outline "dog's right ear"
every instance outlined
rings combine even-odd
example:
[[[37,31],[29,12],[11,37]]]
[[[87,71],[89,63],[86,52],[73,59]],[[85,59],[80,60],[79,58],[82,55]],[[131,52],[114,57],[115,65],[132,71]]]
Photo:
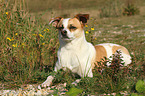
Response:
[[[57,27],[58,24],[62,18],[63,17],[54,17],[56,18],[51,18],[49,22],[49,24],[51,24],[55,27]]]
[[[89,18],[89,14],[77,14],[75,17],[83,23],[84,26],[87,22]]]

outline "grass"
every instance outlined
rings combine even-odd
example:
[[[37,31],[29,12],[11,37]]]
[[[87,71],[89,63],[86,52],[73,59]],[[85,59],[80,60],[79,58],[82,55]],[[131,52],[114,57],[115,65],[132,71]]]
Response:
[[[39,15],[33,16],[35,15],[25,10],[26,6],[24,6],[24,2],[18,1],[20,0],[15,0],[15,3],[1,1],[0,18],[0,45],[1,43],[0,50],[0,81],[1,89],[5,88],[6,89],[20,87],[21,84],[35,83],[36,84],[44,81],[47,77],[53,70],[56,60],[57,60],[56,53],[59,45],[58,40],[58,35],[57,31],[50,25],[48,25],[48,22],[44,22],[44,19],[49,19],[42,16],[43,15]],[[95,45],[100,43],[109,42],[120,44],[126,47],[130,52],[134,62],[130,65],[131,69],[128,67],[123,68],[118,72],[112,75],[113,69],[105,67],[105,71],[101,75],[98,71],[99,68],[95,68],[93,71],[94,75],[94,78],[82,78],[81,82],[77,86],[71,85],[71,81],[77,78],[73,76],[70,71],[66,72],[60,71],[56,77],[55,83],[61,82],[67,82],[67,89],[75,87],[83,90],[84,94],[92,94],[111,93],[115,93],[113,92],[119,93],[122,91],[135,92],[133,88],[136,82],[140,79],[144,79],[145,65],[144,67],[145,61],[145,49],[144,51],[145,43],[145,22],[144,18],[145,16],[143,3],[144,5],[145,3],[144,1],[140,0],[142,3],[138,7],[140,10],[140,14],[133,16],[119,16],[115,18],[114,17],[104,18],[99,18],[99,15],[95,16],[93,13],[100,8],[99,6],[96,8],[92,4],[93,8],[89,7],[91,3],[84,11],[83,5],[80,10],[76,10],[73,15],[81,10],[83,10],[82,12],[86,12],[86,10],[93,14],[85,28],[86,38],[87,40]],[[96,1],[100,6],[103,5],[103,0],[102,2]],[[116,81],[111,77],[116,76]],[[48,14],[49,14],[54,10],[50,10]],[[68,0],[68,2],[74,2],[69,0]],[[74,10],[70,8],[71,12]],[[60,16],[64,16],[65,13]],[[84,2],[89,2],[88,0]],[[48,16],[49,18],[52,16]],[[75,6],[77,8],[79,7]],[[67,14],[73,14],[69,13]]]

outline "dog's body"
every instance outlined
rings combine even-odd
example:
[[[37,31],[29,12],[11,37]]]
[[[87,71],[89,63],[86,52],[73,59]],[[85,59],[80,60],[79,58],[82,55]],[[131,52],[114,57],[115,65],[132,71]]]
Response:
[[[124,47],[120,45],[110,43],[106,43],[93,46],[92,44],[87,42],[85,38],[85,36],[83,28],[89,18],[89,15],[87,14],[79,14],[74,17],[75,18],[70,18],[64,19],[60,17],[55,18],[51,19],[51,22],[49,23],[53,23],[53,27],[54,26],[58,29],[59,33],[59,38],[60,46],[58,52],[58,60],[55,67],[55,71],[56,71],[62,68],[69,68],[72,72],[76,73],[82,77],[88,76],[89,77],[93,77],[92,68],[94,68],[95,65],[94,65],[96,61],[101,61],[101,58],[105,57],[109,58],[113,54],[115,54],[117,50],[120,50],[122,54],[125,65],[126,66],[131,63],[131,58],[127,49]],[[53,79],[53,76],[48,76],[47,80],[41,85],[43,86],[49,86]],[[110,64],[108,63],[107,65],[109,66]]]

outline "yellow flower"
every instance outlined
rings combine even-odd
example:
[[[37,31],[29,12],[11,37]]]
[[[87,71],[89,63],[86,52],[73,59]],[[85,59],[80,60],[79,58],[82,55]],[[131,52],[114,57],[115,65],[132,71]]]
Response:
[[[37,34],[33,34],[33,36],[37,36]]]
[[[15,33],[15,35],[18,35],[18,33]]]
[[[91,30],[94,30],[94,28],[91,28]]]
[[[7,15],[8,15],[8,12],[4,13]]]
[[[22,43],[23,46],[26,44]]]
[[[13,40],[8,37],[6,38],[10,41],[11,41]]]
[[[13,41],[14,39],[15,38],[10,39]]]
[[[39,36],[44,38],[42,34],[39,34]]]
[[[17,47],[17,43],[12,45],[13,47]]]
[[[46,31],[46,29],[42,30],[45,31]]]
[[[85,25],[85,27],[88,27],[88,25]]]
[[[96,40],[97,40],[97,38],[93,38]]]
[[[43,46],[45,43],[42,43]]]
[[[47,31],[50,31],[48,30],[50,29],[46,28]]]
[[[25,44],[26,43],[22,43],[22,47],[24,48]]]
[[[89,34],[89,32],[87,31],[84,33]]]
[[[42,31],[49,31],[49,29],[47,28]]]

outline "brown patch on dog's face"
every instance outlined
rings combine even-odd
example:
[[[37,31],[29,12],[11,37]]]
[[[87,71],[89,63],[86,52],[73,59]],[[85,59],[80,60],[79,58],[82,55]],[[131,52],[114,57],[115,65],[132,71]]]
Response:
[[[78,30],[83,30],[82,23],[76,18],[71,18],[73,19],[69,19],[68,24],[68,29],[73,32],[74,31],[80,29]]]
[[[61,30],[62,29],[64,28],[63,23],[63,19],[64,21],[63,17],[58,23],[56,27],[56,28]]]
[[[83,34],[83,24],[76,18],[71,18],[73,19],[69,19],[68,24],[68,28],[70,32],[73,32],[75,37],[77,38],[82,36]]]

